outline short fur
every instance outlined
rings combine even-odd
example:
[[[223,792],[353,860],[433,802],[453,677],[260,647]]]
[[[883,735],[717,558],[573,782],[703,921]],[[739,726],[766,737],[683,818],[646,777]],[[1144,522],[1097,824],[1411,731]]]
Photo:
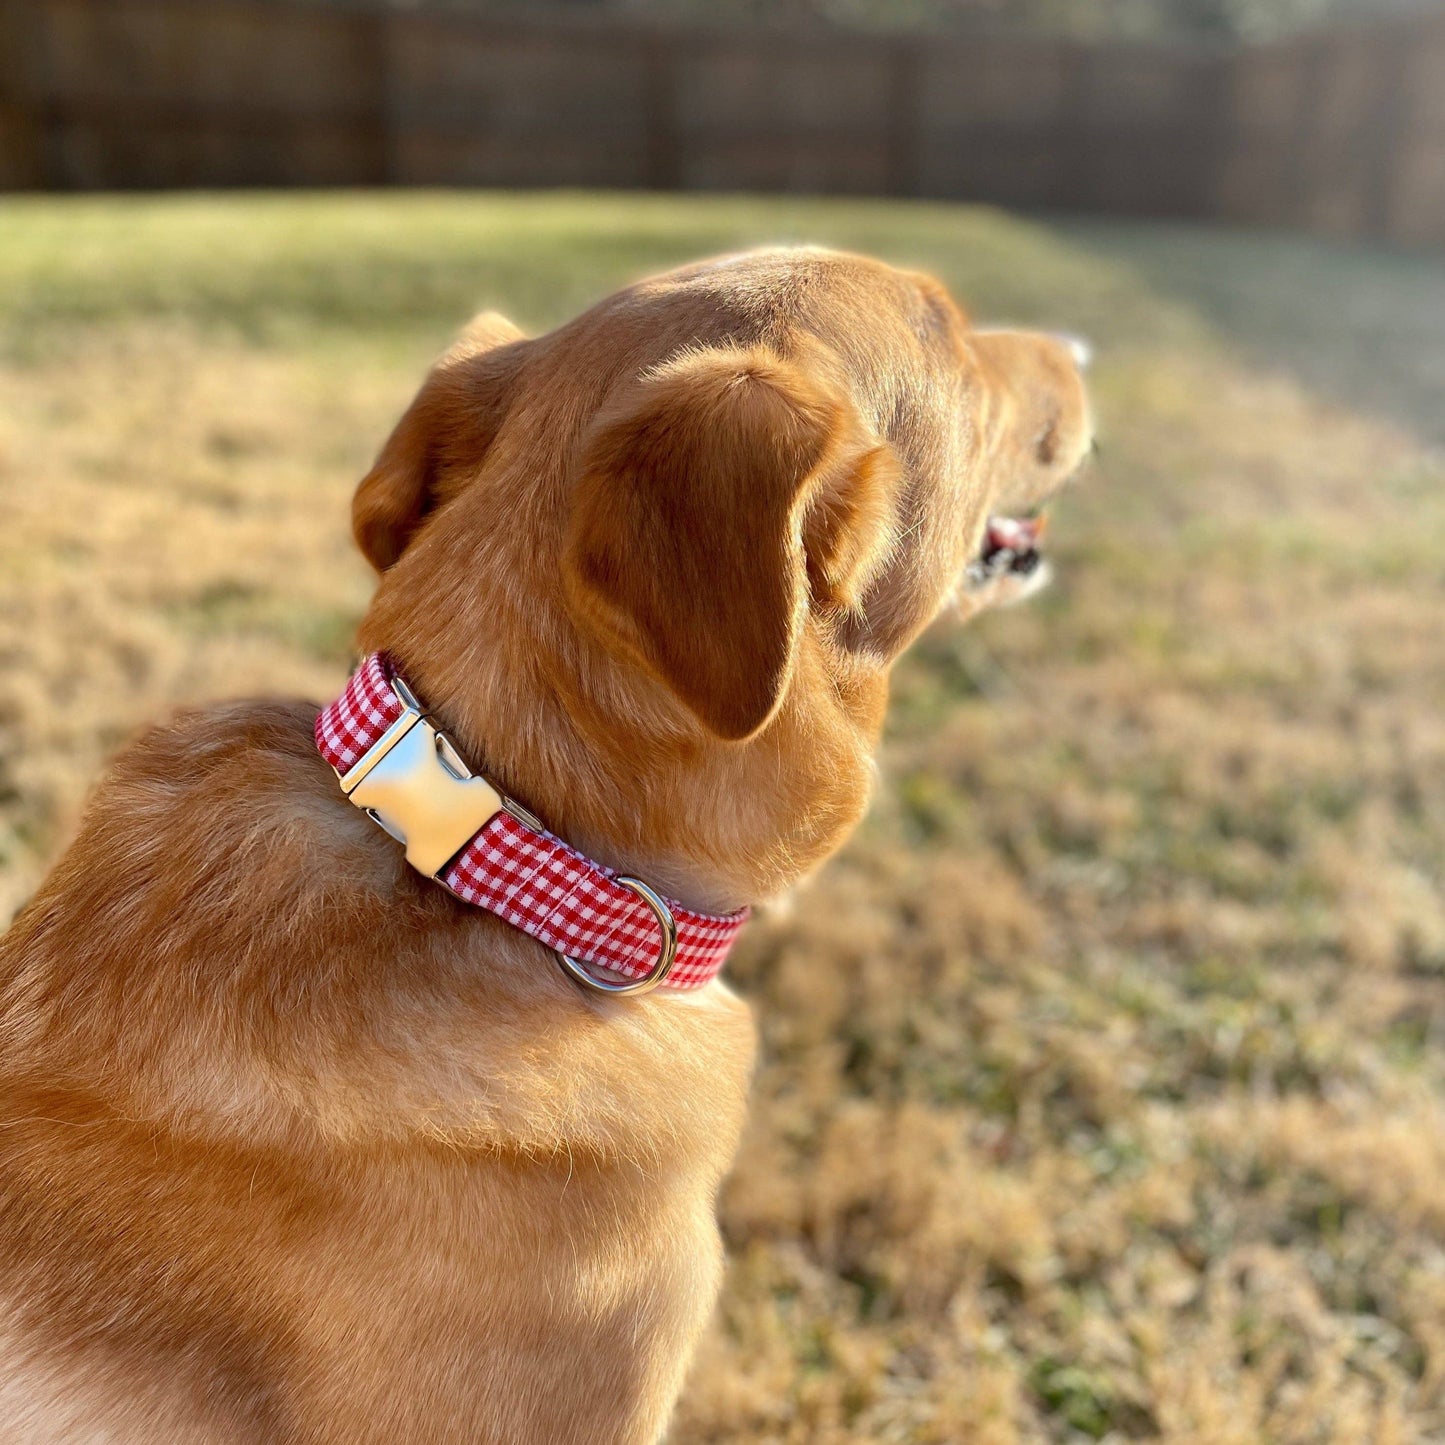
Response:
[[[399,848],[344,799],[311,742],[315,705],[259,700],[187,712],[126,748],[95,795],[75,841],[0,943],[0,1439],[31,1442],[653,1442],[662,1434],[722,1269],[713,1203],[743,1122],[754,1037],[747,1007],[724,987],[615,1002],[580,991],[536,942],[410,872]],[[697,908],[724,910],[776,896],[837,848],[864,810],[891,663],[955,590],[990,513],[1044,499],[1075,469],[1091,439],[1085,395],[1067,346],[1044,336],[975,332],[935,283],[858,257],[790,250],[703,264],[638,284],[536,341],[486,316],[439,362],[356,494],[355,536],[382,576],[359,643],[392,651],[469,758],[581,848]],[[1008,581],[963,596],[968,611],[1007,592]]]

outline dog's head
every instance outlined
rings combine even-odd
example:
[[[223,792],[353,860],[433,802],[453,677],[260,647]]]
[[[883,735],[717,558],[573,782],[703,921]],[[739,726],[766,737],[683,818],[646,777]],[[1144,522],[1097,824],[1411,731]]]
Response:
[[[1040,576],[1034,514],[1077,469],[1093,438],[1076,345],[1044,334],[976,330],[935,281],[862,258],[808,249],[747,255],[682,269],[626,289],[550,335],[528,341],[500,317],[481,317],[435,368],[356,495],[356,539],[383,577],[361,640],[394,651],[490,770],[561,832],[610,861],[645,868],[702,905],[727,906],[772,892],[831,850],[862,812],[891,663],[950,598],[967,614],[1026,591]]]

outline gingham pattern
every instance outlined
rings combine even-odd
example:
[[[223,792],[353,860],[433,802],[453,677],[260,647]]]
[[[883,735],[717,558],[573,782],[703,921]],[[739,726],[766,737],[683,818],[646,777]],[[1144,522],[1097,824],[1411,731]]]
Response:
[[[441,874],[438,880],[460,899],[490,911],[554,949],[626,979],[645,978],[658,956],[659,928],[648,904],[617,881],[614,871],[597,864],[551,834],[535,829],[504,811],[491,818]],[[319,714],[315,731],[318,750],[340,774],[350,769],[404,710],[388,682],[394,671],[385,656],[373,653],[353,675],[342,695]],[[664,987],[683,989],[698,988],[716,977],[748,915],[746,910],[723,916],[694,912],[668,899],[678,929],[676,959]]]
[[[340,775],[351,769],[405,709],[389,683],[391,673],[383,654],[370,654],[352,676],[342,694],[319,714],[315,728],[316,743],[321,754]]]

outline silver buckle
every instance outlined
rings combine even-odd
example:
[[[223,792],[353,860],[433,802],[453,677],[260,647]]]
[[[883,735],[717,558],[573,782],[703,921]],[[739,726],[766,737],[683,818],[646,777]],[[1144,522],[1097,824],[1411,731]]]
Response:
[[[404,711],[339,781],[350,800],[404,846],[409,864],[425,875],[434,879],[496,812],[505,810],[541,830],[541,824],[481,776],[472,773],[448,737],[434,726],[406,684],[395,677],[390,684]]]
[[[644,882],[632,876],[617,876],[613,881],[633,892],[647,904],[657,920],[661,937],[658,957],[649,973],[641,979],[615,983],[600,978],[594,974],[579,960],[558,950],[556,956],[566,972],[577,981],[587,987],[602,993],[616,995],[636,995],[648,992],[662,984],[670,973],[676,960],[677,940],[676,920],[667,902]]]

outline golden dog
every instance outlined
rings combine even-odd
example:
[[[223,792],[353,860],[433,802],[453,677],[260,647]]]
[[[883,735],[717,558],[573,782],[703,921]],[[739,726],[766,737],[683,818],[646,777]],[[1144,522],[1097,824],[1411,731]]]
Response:
[[[714,1196],[740,1135],[754,1044],[749,1011],[725,986],[612,1000],[577,986],[543,945],[409,869],[398,846],[347,801],[313,743],[314,705],[259,700],[191,711],[126,748],[92,800],[77,838],[0,944],[0,1438],[8,1442],[649,1442],[660,1438],[720,1282]],[[694,265],[626,289],[552,334],[529,341],[499,317],[481,317],[433,370],[355,496],[355,537],[382,575],[359,640],[398,659],[464,754],[577,848],[696,908],[724,911],[778,895],[837,848],[865,809],[891,664],[950,597],[967,613],[1025,590],[1035,577],[1037,525],[1003,515],[1037,508],[1074,472],[1092,442],[1088,406],[1071,346],[1047,335],[975,331],[935,282],[861,258],[803,249]]]

